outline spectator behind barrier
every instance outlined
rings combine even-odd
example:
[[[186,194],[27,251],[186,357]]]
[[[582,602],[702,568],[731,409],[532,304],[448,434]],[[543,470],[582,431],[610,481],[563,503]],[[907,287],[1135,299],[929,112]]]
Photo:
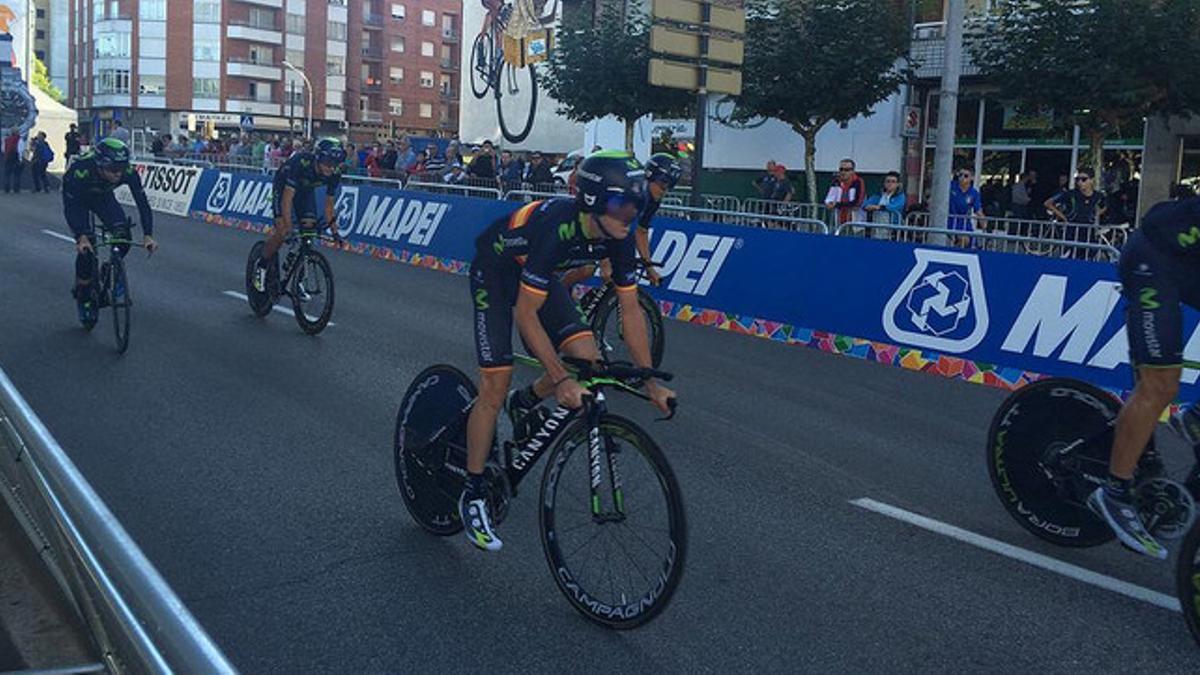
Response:
[[[525,182],[532,184],[534,190],[548,190],[553,188],[554,179],[551,167],[540,151],[533,151],[531,158],[531,162],[526,170]]]
[[[494,146],[490,140],[485,140],[482,144],[481,150],[471,161],[468,170],[469,175],[473,178],[491,181],[496,179],[497,175],[495,163]]]
[[[906,197],[901,188],[901,175],[894,170],[886,174],[881,192],[873,195],[867,199],[864,205],[864,209],[870,222],[884,224],[899,225],[902,221],[906,201]],[[886,239],[890,238],[891,234],[886,228],[872,228],[870,234],[873,238]]]
[[[1087,225],[1092,227],[1064,227],[1061,238],[1070,241],[1098,243],[1098,231],[1097,226],[1107,209],[1106,197],[1103,192],[1096,189],[1094,176],[1089,169],[1080,169],[1075,176],[1075,187],[1069,190],[1065,190],[1045,201],[1043,206],[1060,222]],[[1071,256],[1081,259],[1086,259],[1089,253],[1087,249],[1080,247],[1071,249]]]
[[[502,192],[521,189],[521,184],[523,176],[523,163],[518,159],[513,157],[511,151],[505,150],[500,154],[499,175]]]
[[[982,215],[982,199],[978,190],[973,185],[973,170],[965,168],[957,170],[956,180],[951,182],[949,197],[949,217],[947,225],[948,229],[969,232],[974,231],[975,227],[972,218]],[[957,237],[956,246],[966,247],[971,240],[966,237]],[[981,221],[981,227],[985,224]]]
[[[773,160],[768,160],[766,164],[766,173],[753,181],[753,186],[761,199],[772,199],[775,191],[776,173],[775,168],[777,163]]]
[[[862,219],[860,208],[865,198],[865,186],[862,178],[857,175],[855,162],[849,158],[839,161],[839,170],[825,198],[825,206],[836,211],[836,224],[840,225],[849,222]]]
[[[443,180],[444,183],[455,185],[459,185],[464,183],[467,177],[465,172],[461,163],[456,162],[450,166],[450,170],[444,175]]]

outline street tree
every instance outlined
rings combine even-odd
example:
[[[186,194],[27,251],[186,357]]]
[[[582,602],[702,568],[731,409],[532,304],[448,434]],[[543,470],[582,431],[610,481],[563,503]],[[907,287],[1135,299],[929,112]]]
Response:
[[[987,82],[997,88],[999,95],[1024,111],[1053,110],[1058,121],[1068,127],[1077,125],[1088,142],[1091,167],[1098,178],[1102,175],[1104,140],[1133,130],[1140,134],[1145,119],[1151,115],[1185,113],[1195,109],[1200,97],[1200,78],[1194,70],[1200,50],[1196,45],[1200,27],[1200,3],[1153,0],[997,0],[990,15],[968,28],[968,47]]]
[[[650,53],[648,16],[638,11],[625,11],[625,3],[601,1],[599,10],[581,8],[567,14],[558,31],[543,79],[547,91],[559,104],[558,112],[573,121],[586,122],[612,115],[624,122],[626,151],[632,151],[635,121],[646,115],[674,116],[685,115],[694,98],[688,91],[651,86],[648,81]]]
[[[817,133],[829,122],[845,123],[856,117],[872,115],[872,107],[896,93],[908,77],[907,56],[910,35],[905,14],[894,0],[748,0],[742,94],[736,98],[733,119],[774,118],[786,123],[804,139],[807,188],[810,201],[819,199],[816,183],[815,157]]]

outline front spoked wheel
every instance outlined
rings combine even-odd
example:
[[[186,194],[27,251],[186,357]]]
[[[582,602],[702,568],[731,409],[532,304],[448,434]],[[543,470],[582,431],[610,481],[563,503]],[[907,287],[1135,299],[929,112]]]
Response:
[[[491,31],[478,34],[472,45],[468,67],[471,90],[476,99],[483,99],[491,87],[491,60],[493,52],[493,43]]]
[[[306,334],[314,335],[322,331],[329,324],[334,305],[334,282],[332,270],[326,258],[318,250],[306,249],[296,263],[298,267],[291,280],[291,292],[295,317],[300,327]]]
[[[1027,530],[1040,538],[1060,546],[1085,547],[1105,543],[1115,536],[1107,524],[1088,509],[1085,503],[1088,494],[1105,480],[1113,439],[1113,426],[1122,403],[1109,393],[1085,382],[1063,378],[1048,378],[1023,387],[1008,397],[995,414],[989,433],[987,451],[988,469],[994,488],[1010,515]]]
[[[608,288],[599,302],[592,318],[591,327],[596,337],[597,343],[605,359],[610,362],[622,361],[633,363],[634,359],[629,351],[624,339],[618,296],[614,289]],[[657,368],[661,365],[665,348],[665,334],[662,314],[657,304],[651,296],[639,287],[637,292],[639,305],[644,316],[651,353],[652,367]]]
[[[536,112],[538,94],[536,68],[532,65],[522,68],[516,68],[504,61],[495,85],[494,93],[496,104],[498,121],[504,138],[513,143],[520,143],[528,136],[532,128]]]
[[[113,311],[113,320],[117,351],[122,354],[126,352],[129,344],[131,325],[131,298],[123,259],[119,256],[114,256],[110,264],[111,284],[106,286],[109,294],[109,301]]]
[[[1200,525],[1194,525],[1182,543],[1177,563],[1177,593],[1185,620],[1193,639],[1200,645]]]
[[[436,535],[447,536],[460,532],[463,528],[458,511],[458,499],[462,492],[466,471],[466,417],[477,394],[476,386],[464,373],[450,365],[435,365],[424,370],[414,379],[404,396],[398,413],[394,437],[394,459],[397,484],[406,507],[413,518],[424,529]]]
[[[606,414],[600,424],[600,450],[595,458],[590,457],[588,425],[582,421],[567,432],[551,453],[541,487],[541,537],[546,558],[558,587],[575,609],[592,621],[616,629],[632,629],[654,618],[667,606],[682,577],[687,546],[687,529],[680,488],[661,450],[648,435],[628,419]]]

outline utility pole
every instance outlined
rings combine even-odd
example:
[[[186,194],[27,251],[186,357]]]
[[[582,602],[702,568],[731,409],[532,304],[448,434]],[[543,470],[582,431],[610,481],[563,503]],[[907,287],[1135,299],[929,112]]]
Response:
[[[290,91],[289,96],[290,107],[289,110],[289,140],[294,141],[295,135],[295,81],[294,79],[289,82]]]
[[[945,29],[945,54],[939,101],[938,123],[930,202],[930,226],[944,228],[948,225],[949,209],[950,182],[953,170],[953,156],[959,83],[963,59],[963,36],[965,12],[965,0],[947,0],[947,11]],[[930,243],[945,244],[948,239],[943,235],[936,235],[930,239]]]

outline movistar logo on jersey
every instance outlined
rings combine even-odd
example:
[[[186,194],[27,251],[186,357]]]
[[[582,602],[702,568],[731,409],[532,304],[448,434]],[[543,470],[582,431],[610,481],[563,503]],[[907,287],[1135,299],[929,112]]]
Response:
[[[696,233],[689,237],[686,233],[675,230],[664,230],[652,249],[651,260],[662,262],[659,271],[667,290],[701,296],[707,295],[728,257],[735,251],[742,248],[744,242],[741,238],[701,233]],[[649,232],[653,243],[655,232],[653,227]],[[643,279],[642,284],[649,284]]]
[[[210,191],[206,204],[206,210],[213,213],[222,213],[227,207],[232,190],[232,174],[223,172],[219,174],[217,181]]]
[[[575,221],[561,223],[558,228],[558,236],[561,241],[567,241],[575,237],[577,232],[577,225]]]
[[[1200,227],[1192,226],[1188,232],[1180,232],[1177,237],[1177,241],[1181,247],[1186,248],[1194,245],[1198,242],[1200,242]]]
[[[489,308],[488,293],[486,289],[478,289],[475,294],[474,298],[476,307],[479,311],[484,311]]]
[[[915,249],[916,263],[885,305],[882,318],[884,330],[891,338],[901,343],[952,353],[966,352],[978,346],[987,334],[988,310],[979,258],[974,254],[939,250]]]
[[[349,234],[351,226],[354,234],[396,241],[404,240],[411,245],[428,246],[432,241],[440,225],[451,211],[451,204],[405,196],[374,194],[359,211],[358,200],[355,196],[355,212],[348,224],[339,220],[345,234]]]

